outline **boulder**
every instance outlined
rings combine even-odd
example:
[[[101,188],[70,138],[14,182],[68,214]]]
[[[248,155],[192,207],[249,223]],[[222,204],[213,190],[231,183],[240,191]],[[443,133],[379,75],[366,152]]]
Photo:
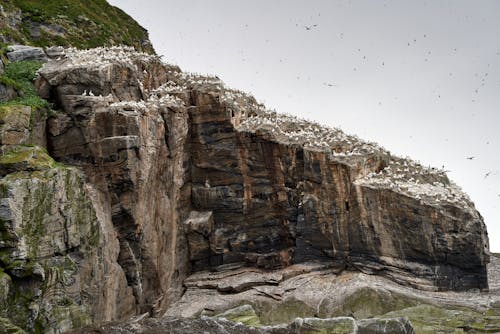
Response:
[[[38,47],[34,47],[25,45],[11,45],[7,47],[7,57],[11,62],[22,61],[44,61],[44,62],[48,60],[47,56],[42,48]]]

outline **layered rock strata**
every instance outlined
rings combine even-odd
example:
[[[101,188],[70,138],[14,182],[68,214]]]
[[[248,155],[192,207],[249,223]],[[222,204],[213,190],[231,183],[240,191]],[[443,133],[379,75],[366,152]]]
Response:
[[[2,218],[3,230],[15,231],[41,224],[46,234],[39,246],[50,248],[23,258],[20,254],[32,243],[26,238],[10,236],[10,245],[0,245],[0,252],[8,247],[9,261],[18,259],[50,268],[50,259],[69,256],[76,265],[71,267],[73,280],[71,305],[78,306],[83,323],[122,319],[137,314],[160,315],[192,288],[190,274],[210,271],[255,270],[255,275],[238,284],[217,285],[216,291],[238,293],[260,285],[276,285],[286,277],[307,263],[327,267],[331,275],[347,270],[385,276],[398,283],[426,290],[452,290],[487,289],[488,240],[483,220],[468,197],[439,170],[424,167],[413,161],[393,156],[384,149],[338,130],[267,110],[246,94],[226,88],[218,78],[183,73],[177,67],[162,63],[158,57],[135,52],[131,49],[115,47],[80,51],[69,48],[43,66],[36,83],[39,94],[53,103],[56,112],[45,122],[46,134],[37,145],[46,147],[50,156],[35,165],[31,154],[22,154],[17,165],[7,161],[2,168],[7,190],[22,187],[25,195],[17,195],[21,190],[4,191],[4,203],[30,211],[31,196],[23,182],[34,182],[56,190],[39,199],[48,206],[36,218],[13,218],[20,210]],[[47,307],[43,324],[61,329],[80,326],[75,321],[67,325]],[[6,284],[11,290],[20,285],[13,266],[2,259],[2,269],[13,283]],[[40,286],[41,296],[45,296],[48,277],[32,272],[26,276]],[[51,300],[31,296],[25,308],[34,309],[30,305],[49,305]],[[47,184],[37,180],[41,173],[52,173]],[[74,201],[85,203],[84,207],[69,209]],[[35,323],[25,325],[14,319],[16,324],[33,330]],[[40,319],[37,312],[28,311],[32,319]],[[36,149],[35,157],[45,152]],[[36,173],[21,177],[18,173]]]

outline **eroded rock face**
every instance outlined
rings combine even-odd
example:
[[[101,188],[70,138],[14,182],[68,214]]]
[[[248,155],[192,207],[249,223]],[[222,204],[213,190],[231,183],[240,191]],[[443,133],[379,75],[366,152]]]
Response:
[[[3,156],[0,162],[1,170],[8,164],[11,172],[0,180],[1,195],[0,204],[0,232],[2,236],[0,243],[0,275],[3,282],[0,297],[0,316],[9,318],[17,325],[33,333],[37,329],[44,329],[48,332],[58,332],[91,323],[89,292],[98,284],[99,264],[103,260],[98,250],[101,231],[97,223],[94,209],[84,182],[82,173],[74,168],[60,168],[44,151],[31,149],[26,151],[15,151]]]
[[[145,97],[145,89],[151,90],[157,87],[167,71],[156,58],[148,56],[120,61],[120,57],[129,57],[125,52],[116,50],[118,54],[111,53],[113,57],[101,63],[92,61],[93,54],[86,58],[84,54],[67,58],[58,63],[50,64],[41,71],[42,78],[39,87],[43,87],[64,109],[48,122],[48,144],[51,154],[58,160],[68,164],[74,164],[83,169],[102,200],[99,205],[104,214],[104,224],[110,228],[110,237],[116,241],[118,256],[114,259],[127,280],[116,283],[130,287],[131,294],[125,300],[103,300],[112,313],[103,313],[97,310],[95,314],[101,321],[127,317],[136,313],[150,312],[154,314],[179,297],[182,292],[182,281],[188,271],[187,254],[188,250],[181,224],[190,212],[189,187],[189,175],[186,171],[189,166],[188,133],[188,114],[182,102],[167,105],[136,103]],[[127,304],[128,313],[118,312],[118,308]],[[118,277],[109,277],[110,282]]]
[[[192,201],[196,209],[213,212],[215,226],[211,257],[205,260],[205,268],[218,264],[242,262],[255,266],[270,269],[310,260],[323,260],[341,267],[353,267],[365,272],[387,275],[400,282],[426,289],[460,290],[472,288],[487,288],[486,269],[488,245],[485,227],[473,204],[441,173],[392,156],[386,151],[372,144],[309,124],[270,113],[254,111],[220,102],[224,93],[208,93],[194,92],[194,105],[190,110],[193,142]],[[202,266],[199,259],[194,261],[197,266]]]
[[[16,146],[34,140],[37,145],[46,146],[49,154],[60,164],[73,167],[53,173],[54,188],[68,194],[69,187],[56,181],[67,176],[70,170],[79,175],[77,190],[90,204],[84,226],[95,226],[97,241],[85,231],[70,228],[73,214],[56,214],[41,220],[43,227],[61,226],[64,238],[54,231],[42,241],[49,259],[77,252],[82,255],[72,274],[80,284],[73,288],[85,319],[97,322],[124,319],[137,314],[161,315],[167,310],[172,316],[195,316],[203,312],[205,306],[225,310],[252,294],[277,302],[289,296],[287,287],[294,278],[317,279],[315,272],[322,272],[314,291],[320,295],[323,282],[346,270],[381,275],[401,284],[425,290],[487,289],[488,240],[483,220],[467,196],[440,171],[423,167],[412,161],[395,157],[380,147],[330,128],[266,110],[251,97],[227,88],[215,77],[204,77],[183,73],[176,67],[161,63],[158,58],[123,48],[100,48],[83,51],[68,49],[44,65],[36,84],[39,94],[54,104],[58,110],[46,121],[40,118],[46,136],[34,135],[31,128],[26,129],[28,110],[22,112],[25,117],[2,127],[2,143],[6,151],[23,154],[0,165],[5,180],[19,172],[34,174],[61,167],[44,158],[41,167],[33,162],[33,157],[44,156],[39,150],[16,150]],[[303,318],[330,315],[310,305],[296,296],[295,305]],[[9,254],[22,253],[23,243],[12,237]],[[69,328],[78,324],[62,325],[65,321],[55,319],[51,328]],[[61,206],[60,213],[68,209],[48,195],[42,201]],[[10,201],[18,206],[30,201],[27,195]],[[69,246],[59,246],[61,237]],[[40,273],[32,277],[44,282]],[[9,269],[8,276],[12,278],[15,272]]]
[[[399,282],[425,289],[460,290],[472,288],[487,288],[486,269],[488,245],[484,223],[468,198],[439,171],[425,168],[413,162],[392,156],[382,148],[336,130],[266,111],[248,96],[225,88],[218,79],[192,76],[160,63],[157,58],[117,48],[83,51],[67,50],[65,59],[50,62],[41,70],[40,91],[60,105],[63,111],[49,121],[49,151],[57,160],[81,166],[106,201],[103,209],[110,218],[120,242],[119,262],[133,291],[139,310],[146,311],[161,299],[163,305],[169,304],[163,296],[175,280],[179,291],[182,279],[189,271],[182,249],[189,249],[189,264],[194,271],[232,264],[274,269],[308,261],[323,261],[339,268],[354,268],[366,272],[386,275]]]

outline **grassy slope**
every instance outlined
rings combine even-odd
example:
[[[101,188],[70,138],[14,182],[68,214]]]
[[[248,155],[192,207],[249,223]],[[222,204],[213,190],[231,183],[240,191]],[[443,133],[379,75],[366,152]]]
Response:
[[[22,21],[15,26],[4,24],[0,26],[0,33],[13,41],[38,46],[61,45],[82,48],[121,44],[133,46],[139,50],[155,53],[149,42],[147,31],[143,28],[132,18],[120,9],[110,5],[104,0],[5,0],[1,2],[6,12],[13,13],[19,9],[22,13]]]

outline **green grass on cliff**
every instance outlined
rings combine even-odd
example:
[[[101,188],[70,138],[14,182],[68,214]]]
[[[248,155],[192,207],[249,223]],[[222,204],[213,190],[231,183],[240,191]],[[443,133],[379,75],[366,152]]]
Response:
[[[37,61],[21,61],[19,62],[13,62],[6,65],[3,73],[0,77],[0,83],[2,83],[15,88],[21,96],[13,100],[0,103],[0,106],[5,105],[25,105],[30,106],[34,109],[49,109],[49,105],[47,101],[39,97],[33,84],[33,80],[35,79],[37,70],[42,66],[42,63]]]
[[[143,28],[132,18],[120,9],[109,4],[104,0],[6,0],[1,2],[7,12],[22,11],[22,24],[17,27],[6,25],[0,27],[0,33],[18,42],[38,46],[48,46],[52,45],[73,46],[79,48],[88,48],[122,44],[132,46],[139,50],[147,52],[155,53],[149,42],[147,31]]]

